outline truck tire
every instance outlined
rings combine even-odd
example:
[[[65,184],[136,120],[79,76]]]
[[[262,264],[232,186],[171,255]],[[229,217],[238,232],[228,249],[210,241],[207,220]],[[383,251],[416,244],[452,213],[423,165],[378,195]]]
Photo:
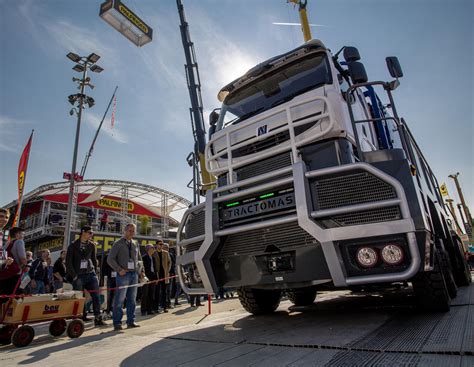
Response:
[[[289,300],[296,306],[307,306],[313,304],[315,300],[317,293],[317,291],[315,287],[307,287],[303,288],[290,290],[287,292]]]
[[[445,280],[448,292],[451,299],[456,298],[457,294],[457,286],[453,274],[451,263],[447,252],[443,250],[439,250],[439,256],[441,261],[441,265],[443,276]]]
[[[451,301],[443,274],[441,270],[440,262],[438,253],[435,251],[434,268],[432,271],[419,273],[412,279],[412,284],[416,302],[418,307],[426,311],[443,312],[449,311]]]
[[[266,314],[274,312],[278,307],[280,302],[281,294],[281,290],[270,290],[247,288],[239,288],[237,291],[240,303],[245,310],[252,314],[257,315]]]
[[[469,266],[463,252],[459,249],[463,249],[462,244],[460,244],[458,239],[454,238],[453,240],[455,243],[458,251],[456,255],[459,259],[460,267],[453,269],[453,273],[455,281],[458,286],[468,286],[472,281],[471,272]]]

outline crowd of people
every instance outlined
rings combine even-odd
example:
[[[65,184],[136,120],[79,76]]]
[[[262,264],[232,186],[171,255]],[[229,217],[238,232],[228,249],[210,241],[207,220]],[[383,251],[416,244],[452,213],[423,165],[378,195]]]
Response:
[[[21,283],[16,292],[32,295],[58,292],[68,284],[76,291],[88,291],[91,297],[95,326],[106,326],[105,316],[112,318],[114,330],[122,330],[123,308],[126,308],[126,328],[140,327],[136,320],[136,303],[140,302],[141,315],[145,316],[168,312],[170,308],[178,306],[182,290],[176,276],[176,250],[160,240],[145,246],[143,255],[137,242],[133,239],[136,231],[136,225],[131,223],[126,225],[123,236],[115,242],[108,253],[103,254],[100,261],[97,260],[96,244],[92,241],[93,231],[90,225],[82,226],[79,238],[63,251],[53,265],[50,251],[46,249],[39,252],[35,260],[31,251],[25,251],[24,232],[20,227],[11,228],[9,232],[10,240],[0,244],[2,264],[0,275],[0,295],[13,295],[16,285]],[[7,224],[9,216],[8,210],[0,208],[0,231]],[[107,288],[107,303],[105,309],[101,309],[100,284]],[[189,296],[188,301],[192,307],[202,306],[201,296]],[[222,298],[229,296],[222,289],[216,296]],[[84,311],[84,320],[89,321],[85,306]],[[3,232],[0,232],[0,241],[4,240]],[[0,303],[6,302],[9,298],[2,298]]]

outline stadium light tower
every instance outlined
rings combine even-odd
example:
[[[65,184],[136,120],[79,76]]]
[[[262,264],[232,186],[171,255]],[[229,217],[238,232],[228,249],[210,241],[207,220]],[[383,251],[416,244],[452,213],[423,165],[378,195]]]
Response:
[[[99,54],[91,53],[88,57],[83,57],[71,52],[65,55],[76,64],[72,69],[78,72],[82,73],[82,78],[72,78],[73,82],[77,82],[80,93],[69,95],[68,100],[73,106],[77,105],[78,110],[74,107],[70,110],[70,115],[73,115],[76,111],[77,119],[75,141],[72,165],[69,179],[70,183],[65,229],[64,231],[63,250],[68,247],[70,239],[72,216],[73,199],[75,182],[78,177],[76,175],[76,169],[77,155],[79,140],[82,111],[85,107],[84,104],[87,104],[90,109],[95,103],[93,98],[84,94],[85,87],[88,86],[92,89],[95,87],[90,83],[90,77],[87,77],[87,72],[89,69],[94,72],[99,73],[104,69],[95,64],[100,58]]]

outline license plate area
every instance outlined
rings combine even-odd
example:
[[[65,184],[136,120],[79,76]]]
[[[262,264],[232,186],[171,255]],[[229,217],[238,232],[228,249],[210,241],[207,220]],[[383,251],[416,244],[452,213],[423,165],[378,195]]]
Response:
[[[294,272],[295,268],[295,252],[289,252],[287,253],[282,253],[267,255],[257,256],[256,259],[258,265],[263,274],[266,274]]]

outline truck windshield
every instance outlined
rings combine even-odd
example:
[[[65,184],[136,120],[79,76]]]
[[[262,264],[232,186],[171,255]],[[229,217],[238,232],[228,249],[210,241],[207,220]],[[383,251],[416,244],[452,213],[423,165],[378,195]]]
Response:
[[[229,125],[238,123],[256,114],[267,110],[292,99],[296,96],[325,84],[332,83],[330,68],[326,55],[321,53],[315,53],[284,66],[277,69],[273,72],[265,75],[246,86],[229,95],[223,102],[219,119],[217,123],[217,131]]]

